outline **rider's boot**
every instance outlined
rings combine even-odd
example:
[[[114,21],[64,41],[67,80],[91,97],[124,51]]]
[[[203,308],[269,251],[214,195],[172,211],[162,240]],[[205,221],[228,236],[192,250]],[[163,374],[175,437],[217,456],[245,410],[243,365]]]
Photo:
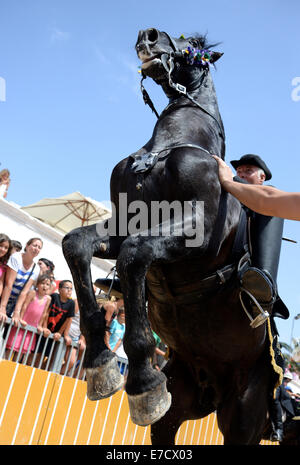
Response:
[[[242,269],[240,275],[241,289],[242,293],[247,295],[254,313],[254,317],[251,326],[256,327],[262,324],[267,319],[278,296],[277,285],[276,283],[280,254],[284,219],[265,216],[254,213],[251,219],[251,230],[250,234],[251,248],[251,266],[247,266]]]
[[[282,410],[279,398],[279,389],[277,389],[275,398],[271,397],[269,403],[269,412],[271,423],[272,431],[270,436],[270,440],[273,441],[278,442],[276,441],[281,442],[283,438],[283,427],[282,414]]]
[[[283,427],[281,422],[281,426],[278,428],[277,429],[274,425],[273,428],[273,430],[270,437],[270,441],[275,442],[282,442],[283,438]]]

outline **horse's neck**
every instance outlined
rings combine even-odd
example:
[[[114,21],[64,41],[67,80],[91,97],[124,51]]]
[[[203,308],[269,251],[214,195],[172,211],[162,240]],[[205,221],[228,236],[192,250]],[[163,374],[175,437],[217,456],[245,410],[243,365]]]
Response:
[[[220,132],[223,132],[223,125],[219,111],[214,85],[210,73],[208,73],[199,86],[195,89],[191,90],[187,87],[187,92],[205,111],[193,104],[186,96],[182,96],[174,91],[170,93],[170,89],[165,83],[166,89],[162,83],[162,86],[169,98],[169,104],[162,113],[155,127],[152,140],[154,146],[161,145],[162,140],[166,143],[169,138],[170,145],[182,142],[192,142],[197,143],[197,138],[199,138],[198,142],[201,146],[202,129],[206,130],[209,125],[213,131],[215,129],[216,137],[220,137]],[[211,140],[213,147],[215,141]]]
[[[191,92],[187,91],[192,98],[205,110],[211,115],[212,119],[209,120],[211,124],[213,118],[218,134],[220,134],[220,129],[223,137],[224,137],[224,129],[222,120],[220,115],[216,93],[213,81],[209,71],[205,76],[199,87]]]

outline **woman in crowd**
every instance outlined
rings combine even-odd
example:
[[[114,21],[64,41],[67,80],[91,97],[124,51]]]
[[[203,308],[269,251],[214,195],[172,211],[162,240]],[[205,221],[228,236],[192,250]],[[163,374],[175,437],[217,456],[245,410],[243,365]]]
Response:
[[[34,261],[42,249],[43,243],[40,238],[32,238],[27,243],[23,253],[19,252],[12,254],[7,263],[7,267],[5,283],[2,293],[0,307],[0,323],[7,320],[7,316],[11,317],[14,313],[19,314],[28,292],[36,281],[40,273],[40,268]]]
[[[1,297],[5,280],[6,270],[7,269],[6,265],[11,253],[11,241],[9,237],[6,234],[0,233],[0,299]]]

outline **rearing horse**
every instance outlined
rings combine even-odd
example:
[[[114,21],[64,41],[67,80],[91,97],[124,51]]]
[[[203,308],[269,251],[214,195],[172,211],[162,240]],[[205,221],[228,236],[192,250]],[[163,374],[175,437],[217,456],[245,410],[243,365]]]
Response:
[[[140,150],[119,162],[113,170],[111,178],[112,221],[73,230],[63,239],[63,251],[72,273],[80,308],[81,328],[87,343],[85,362],[89,399],[100,399],[111,395],[123,386],[115,356],[104,344],[105,321],[103,312],[98,308],[91,281],[90,263],[93,256],[105,259],[117,259],[117,269],[124,297],[126,316],[124,347],[130,363],[126,387],[132,421],[140,425],[152,424],[152,443],[157,444],[171,444],[182,421],[203,417],[215,411],[226,444],[256,444],[260,441],[265,423],[269,393],[274,383],[270,361],[267,323],[253,330],[239,302],[239,285],[236,277],[237,265],[243,253],[242,243],[236,248],[236,238],[241,210],[239,202],[222,190],[218,178],[217,165],[211,154],[225,158],[225,136],[214,87],[209,68],[222,54],[210,50],[203,37],[175,39],[155,28],[139,32],[135,50],[142,62],[143,77],[149,76],[160,85],[169,99],[169,103],[158,119],[151,138]],[[191,208],[184,211],[183,222],[192,225],[195,218],[197,228],[180,229],[181,219],[172,212],[173,230],[164,235],[166,224],[160,219],[153,220],[153,206],[162,201],[172,207],[172,201],[183,207],[189,204],[205,206],[196,211]],[[151,361],[155,346],[151,328],[157,332],[170,349],[170,358],[163,373],[152,368]],[[146,207],[146,214],[139,221],[150,220],[142,232],[131,233],[128,226],[137,225],[136,210],[137,200]],[[204,231],[200,241],[191,242],[191,230],[196,238],[199,228]],[[124,233],[124,217],[127,228]]]

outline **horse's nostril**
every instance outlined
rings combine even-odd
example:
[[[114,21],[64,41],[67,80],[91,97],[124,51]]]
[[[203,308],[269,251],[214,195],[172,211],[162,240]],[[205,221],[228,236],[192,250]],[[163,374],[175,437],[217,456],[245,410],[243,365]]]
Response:
[[[155,29],[149,29],[147,32],[148,41],[150,42],[154,42],[157,41],[158,37],[158,31]]]

